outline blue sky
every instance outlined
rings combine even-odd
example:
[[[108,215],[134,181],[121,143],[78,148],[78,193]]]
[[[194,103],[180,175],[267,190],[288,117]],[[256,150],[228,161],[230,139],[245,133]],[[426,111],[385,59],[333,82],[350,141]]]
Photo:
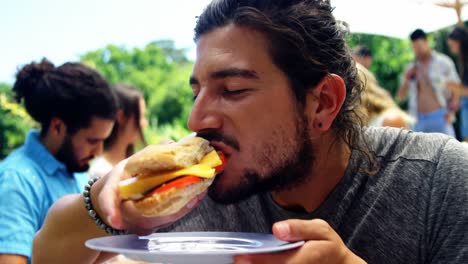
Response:
[[[104,47],[109,44],[114,44],[129,47],[142,47],[152,41],[160,39],[174,39],[177,48],[189,48],[189,57],[194,57],[192,34],[196,15],[200,14],[203,8],[210,0],[81,0],[77,1],[63,0],[5,0],[0,3],[0,81],[12,84],[17,67],[46,56],[57,65],[69,60],[78,60],[79,56],[89,51]]]
[[[12,84],[17,67],[46,56],[58,66],[66,61],[78,60],[80,54],[112,44],[130,47],[142,47],[152,41],[162,39],[174,39],[177,48],[188,48],[189,58],[194,59],[194,45],[192,38],[196,17],[210,0],[53,0],[1,0],[0,7],[0,81]],[[334,12],[337,17],[348,21],[353,32],[375,32],[405,38],[417,25],[426,30],[432,30],[455,23],[456,19],[454,11],[435,8],[431,0],[332,0],[332,4],[337,7]]]

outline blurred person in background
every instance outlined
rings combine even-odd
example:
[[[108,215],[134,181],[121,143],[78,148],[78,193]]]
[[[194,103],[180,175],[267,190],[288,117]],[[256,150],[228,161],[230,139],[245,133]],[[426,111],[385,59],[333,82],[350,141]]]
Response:
[[[455,66],[451,58],[430,48],[426,34],[422,29],[416,29],[410,36],[412,46],[415,56],[415,60],[406,67],[401,84],[398,91],[398,96],[399,100],[404,100],[409,90],[409,113],[416,119],[414,129],[415,131],[426,132],[437,132],[446,134],[454,137],[455,133],[452,125],[454,114],[458,107],[458,96],[450,91],[446,85],[447,82],[461,83],[460,82]]]
[[[146,109],[146,105],[143,93],[133,86],[125,84],[117,84],[112,86],[114,92],[118,101],[119,109],[117,113],[114,126],[109,137],[104,140],[104,148],[103,153],[92,162],[88,174],[90,178],[102,177],[110,171],[120,161],[127,158],[135,152],[135,144],[139,142],[145,144],[144,136],[142,130],[148,126],[148,121],[145,116]],[[123,256],[119,255],[105,262],[107,264],[135,264],[144,262],[137,262],[127,259]]]
[[[362,65],[363,66],[367,69],[369,69],[372,63],[373,59],[371,50],[365,45],[356,45],[352,50],[352,56],[356,62]]]
[[[389,93],[376,82],[374,75],[357,62],[358,76],[363,83],[364,89],[361,101],[362,110],[365,114],[364,125],[373,126],[386,126],[400,128],[409,128],[413,123],[413,119],[398,107]]]
[[[24,101],[25,108],[31,117],[41,125],[40,131],[34,130],[29,132],[23,146],[12,152],[0,165],[0,193],[3,198],[0,201],[0,263],[20,264],[31,263],[32,242],[34,235],[41,227],[49,207],[58,199],[66,194],[80,193],[88,178],[86,174],[80,173],[88,170],[90,160],[102,152],[104,139],[110,135],[117,110],[116,98],[109,85],[97,72],[79,63],[66,63],[56,68],[47,58],[38,63],[33,62],[24,66],[17,74],[13,88],[17,102]]]
[[[463,141],[468,142],[468,68],[468,33],[465,28],[457,26],[449,33],[447,42],[450,52],[458,56],[459,62],[459,72],[463,83],[460,84],[456,82],[448,82],[447,87],[454,93],[460,95],[461,98],[460,103],[460,135]]]
[[[138,89],[133,86],[124,84],[115,84],[113,88],[117,98],[119,106],[114,126],[110,135],[104,142],[104,150],[102,154],[93,161],[89,170],[89,175],[91,178],[103,176],[111,170],[117,163],[133,154],[135,150],[135,144],[139,142],[145,143],[142,130],[148,126],[148,121],[145,116],[146,108],[145,100],[143,94]]]
[[[356,63],[359,78],[362,82],[364,87],[364,92],[361,99],[361,109],[364,113],[364,125],[373,126],[387,126],[399,128],[409,128],[409,126],[412,122],[412,118],[400,109],[394,101],[389,92],[380,86],[375,76],[369,69],[372,63],[372,51],[365,45],[358,45],[351,49],[352,56]]]
[[[356,63],[356,67],[358,71],[358,76],[363,84],[364,89],[361,101],[361,109],[364,113],[364,125],[373,126],[387,126],[401,128],[409,128],[409,123],[411,123],[411,119],[407,114],[400,110],[398,106],[394,102],[389,92],[380,86],[374,74],[369,69],[372,63],[372,51],[365,45],[358,45],[351,49],[351,54]]]

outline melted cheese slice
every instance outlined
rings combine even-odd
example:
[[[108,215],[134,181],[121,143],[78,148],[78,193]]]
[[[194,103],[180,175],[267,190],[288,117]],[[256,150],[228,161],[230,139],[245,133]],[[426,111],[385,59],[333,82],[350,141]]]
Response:
[[[203,178],[211,178],[215,176],[215,171],[214,167],[221,165],[222,162],[216,151],[212,151],[205,156],[199,163],[190,167],[174,171],[143,175],[129,178],[120,182],[119,185],[120,195],[122,199],[138,199],[142,197],[144,193],[166,182],[179,177],[187,175],[191,175]]]

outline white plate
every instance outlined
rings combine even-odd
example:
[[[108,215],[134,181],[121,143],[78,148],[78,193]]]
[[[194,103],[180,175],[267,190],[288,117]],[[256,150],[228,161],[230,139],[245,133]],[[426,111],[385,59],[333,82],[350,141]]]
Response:
[[[241,254],[262,253],[277,252],[292,249],[303,245],[305,241],[290,243],[276,239],[274,235],[257,233],[204,232],[183,232],[175,233],[154,233],[148,236],[127,235],[97,238],[86,241],[85,245],[94,250],[119,253],[130,259],[149,262],[179,264],[191,263],[218,264],[232,263],[233,256]]]

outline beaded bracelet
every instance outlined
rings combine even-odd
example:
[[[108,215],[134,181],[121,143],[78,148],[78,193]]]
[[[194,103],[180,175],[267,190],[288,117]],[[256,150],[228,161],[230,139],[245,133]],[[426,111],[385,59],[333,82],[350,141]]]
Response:
[[[96,224],[98,226],[107,233],[113,235],[123,235],[128,233],[128,231],[127,230],[123,230],[115,229],[108,225],[104,223],[97,213],[94,209],[91,200],[90,195],[90,191],[91,187],[94,183],[100,179],[100,177],[95,177],[97,178],[90,179],[88,182],[85,186],[83,194],[84,199],[85,207],[90,217]]]

